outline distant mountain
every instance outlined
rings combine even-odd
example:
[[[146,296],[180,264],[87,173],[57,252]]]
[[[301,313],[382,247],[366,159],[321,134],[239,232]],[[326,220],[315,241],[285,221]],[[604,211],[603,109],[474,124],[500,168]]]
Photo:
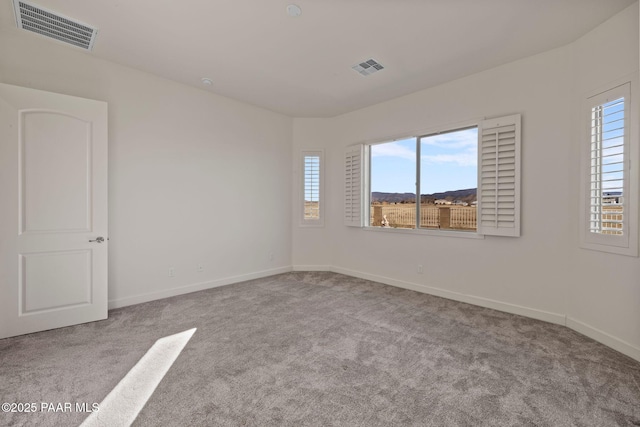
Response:
[[[455,190],[444,192],[429,194],[422,194],[421,198],[426,201],[431,200],[445,199],[453,201],[456,200],[462,200],[469,203],[472,201],[476,200],[477,188],[473,188],[471,189]],[[386,202],[388,203],[415,202],[415,193],[396,193],[372,192],[371,196],[372,202]]]
[[[477,193],[477,188],[468,189],[456,190],[439,193],[427,194],[428,195],[423,194],[422,197],[441,199],[453,198],[454,199],[462,199],[467,198],[472,196],[475,197]]]
[[[415,202],[415,193],[392,193],[376,192],[372,192],[371,198],[373,202],[381,202],[396,203],[407,202],[407,201],[411,202]]]

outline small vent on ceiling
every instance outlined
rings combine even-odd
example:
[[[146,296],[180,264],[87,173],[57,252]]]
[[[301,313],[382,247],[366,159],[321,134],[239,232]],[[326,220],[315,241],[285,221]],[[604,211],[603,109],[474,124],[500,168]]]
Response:
[[[63,16],[59,15],[54,12],[43,9],[38,6],[19,0],[14,0],[14,7],[18,29],[19,28],[26,30],[73,45],[86,50],[91,51],[97,34],[97,29]]]
[[[367,76],[385,68],[374,59],[370,59],[354,66],[351,68],[358,72],[363,76]]]

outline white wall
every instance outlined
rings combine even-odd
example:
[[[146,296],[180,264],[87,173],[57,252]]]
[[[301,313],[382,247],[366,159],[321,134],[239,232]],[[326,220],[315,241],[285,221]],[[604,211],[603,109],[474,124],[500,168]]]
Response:
[[[594,336],[615,348],[621,340],[621,351],[627,346],[633,347],[636,358],[640,358],[640,258],[615,255],[580,249],[574,243],[573,250],[575,277],[567,283],[569,296],[567,309],[569,326],[590,334],[589,328],[596,328]],[[638,2],[625,11],[617,15],[577,41],[574,45],[575,53],[574,74],[575,111],[588,94],[593,94],[594,90],[605,89],[637,72],[639,67],[639,57]],[[580,185],[577,164],[571,172],[571,185],[576,188]],[[574,137],[573,152],[577,154],[581,140]],[[581,121],[576,117],[575,126],[575,136],[579,136]],[[573,193],[572,206],[579,208],[578,194]],[[579,241],[579,228],[574,228],[573,242]],[[632,93],[631,97],[637,104],[640,93]],[[631,159],[637,168],[639,159]],[[638,144],[638,134],[634,139]],[[636,194],[636,203],[640,195]]]
[[[291,156],[292,122],[290,118],[95,58],[90,55],[33,36],[4,33],[0,39],[0,82],[106,101],[109,107],[109,305],[114,307],[288,270],[291,261]],[[175,268],[175,278],[167,277],[170,266]],[[196,272],[197,263],[204,265],[204,272]]]
[[[303,149],[322,148],[326,149],[327,215],[325,228],[310,230],[293,227],[293,268],[306,268],[315,264],[351,274],[571,326],[640,360],[640,259],[604,254],[580,249],[578,236],[579,144],[575,109],[583,93],[638,70],[638,7],[637,3],[573,44],[433,88],[331,119],[294,119],[294,154]],[[522,175],[522,237],[471,239],[418,235],[351,228],[342,225],[343,169],[343,150],[349,145],[458,122],[521,112],[523,118]],[[606,52],[604,70],[585,71],[595,60],[593,51]],[[425,274],[417,274],[417,264],[424,264]]]

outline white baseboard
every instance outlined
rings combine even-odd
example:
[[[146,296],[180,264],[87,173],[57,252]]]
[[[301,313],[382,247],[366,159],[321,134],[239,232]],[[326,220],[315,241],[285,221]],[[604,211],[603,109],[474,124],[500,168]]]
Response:
[[[424,285],[402,281],[386,277],[361,272],[339,267],[332,267],[330,271],[361,278],[415,291],[497,310],[565,326],[636,360],[640,362],[640,348],[578,320],[569,317],[565,315],[530,308],[480,297],[464,294]]]
[[[240,282],[261,278],[292,271],[292,266],[282,267],[235,276],[183,286],[124,298],[109,300],[108,308],[113,309],[170,297],[194,292],[218,287]]]
[[[292,271],[311,271],[309,272],[318,271],[328,271],[333,272],[334,270],[331,266],[327,265],[295,265],[292,267]]]
[[[425,285],[402,281],[382,276],[375,275],[352,270],[340,267],[333,267],[332,271],[347,275],[361,278],[423,293],[458,301],[496,310],[519,315],[556,324],[566,325],[566,316],[564,315],[526,307],[494,300],[486,298],[474,296]]]
[[[640,362],[640,348],[639,348],[616,337],[573,318],[567,316],[567,326],[572,329],[609,347],[634,359]]]

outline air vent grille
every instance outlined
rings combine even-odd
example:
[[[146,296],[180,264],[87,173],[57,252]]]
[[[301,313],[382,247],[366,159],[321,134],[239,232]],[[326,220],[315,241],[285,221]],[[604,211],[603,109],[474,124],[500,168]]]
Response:
[[[14,5],[17,24],[19,28],[61,41],[89,51],[92,50],[95,39],[97,33],[97,29],[47,10],[41,8],[33,4],[18,0],[14,0]]]
[[[353,66],[352,69],[358,72],[363,76],[367,76],[385,68],[374,59],[370,59],[366,61]]]

